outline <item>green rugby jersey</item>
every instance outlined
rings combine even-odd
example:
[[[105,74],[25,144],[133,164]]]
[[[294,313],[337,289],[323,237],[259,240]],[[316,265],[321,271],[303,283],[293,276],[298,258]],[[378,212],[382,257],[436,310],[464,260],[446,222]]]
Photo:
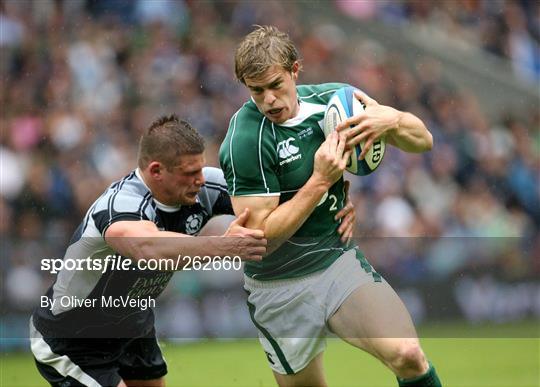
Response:
[[[280,195],[280,203],[291,199],[310,177],[313,171],[314,155],[325,138],[322,128],[322,124],[326,105],[334,91],[347,85],[336,83],[317,85],[298,85],[297,90],[300,105],[298,115],[281,124],[274,124],[261,113],[251,99],[231,118],[228,131],[219,153],[220,163],[227,181],[230,196],[251,196]],[[292,278],[305,275],[329,267],[347,248],[341,241],[337,229],[340,221],[334,221],[334,216],[345,204],[343,177],[338,182],[334,184],[299,230],[286,242],[260,262],[246,262],[245,273],[250,277],[261,280]]]

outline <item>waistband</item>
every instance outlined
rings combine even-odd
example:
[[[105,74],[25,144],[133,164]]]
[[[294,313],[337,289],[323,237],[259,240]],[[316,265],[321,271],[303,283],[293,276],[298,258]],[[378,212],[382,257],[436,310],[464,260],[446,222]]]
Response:
[[[333,262],[330,266],[325,269],[321,270],[298,277],[284,279],[272,280],[265,280],[263,281],[252,278],[244,274],[245,285],[250,288],[261,289],[271,289],[298,284],[305,282],[309,282],[314,281],[337,264],[337,262],[341,260],[348,255],[355,257],[356,252],[357,251],[353,248],[346,251]]]

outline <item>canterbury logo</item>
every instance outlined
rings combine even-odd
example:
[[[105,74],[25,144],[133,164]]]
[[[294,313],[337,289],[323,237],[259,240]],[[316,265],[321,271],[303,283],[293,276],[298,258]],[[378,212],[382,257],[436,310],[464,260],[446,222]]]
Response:
[[[277,150],[280,158],[285,159],[289,157],[298,153],[300,149],[296,146],[291,144],[294,140],[295,139],[291,137],[284,141],[279,142],[277,146]]]

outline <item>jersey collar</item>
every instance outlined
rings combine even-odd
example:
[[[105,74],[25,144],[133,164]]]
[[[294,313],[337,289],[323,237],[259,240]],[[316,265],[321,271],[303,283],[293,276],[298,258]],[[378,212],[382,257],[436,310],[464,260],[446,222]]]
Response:
[[[294,127],[300,124],[304,121],[310,117],[315,114],[320,113],[325,111],[326,107],[325,105],[320,105],[306,102],[299,100],[299,109],[298,114],[294,117],[278,125],[285,127]]]

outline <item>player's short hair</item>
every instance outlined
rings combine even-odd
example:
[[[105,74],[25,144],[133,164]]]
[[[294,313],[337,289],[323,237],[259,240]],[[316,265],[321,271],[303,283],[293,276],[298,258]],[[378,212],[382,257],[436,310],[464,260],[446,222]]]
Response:
[[[138,165],[141,169],[146,167],[151,161],[158,161],[165,165],[167,169],[174,167],[182,155],[193,155],[203,153],[205,148],[204,141],[201,135],[186,121],[179,119],[177,115],[173,114],[168,116],[162,116],[153,122],[144,132],[140,139],[138,154]]]
[[[255,30],[248,34],[238,46],[235,53],[235,70],[236,78],[245,85],[245,78],[255,79],[259,77],[273,65],[279,65],[287,71],[292,71],[294,63],[299,60],[298,52],[295,46],[287,34],[279,30],[273,26],[256,26]]]

